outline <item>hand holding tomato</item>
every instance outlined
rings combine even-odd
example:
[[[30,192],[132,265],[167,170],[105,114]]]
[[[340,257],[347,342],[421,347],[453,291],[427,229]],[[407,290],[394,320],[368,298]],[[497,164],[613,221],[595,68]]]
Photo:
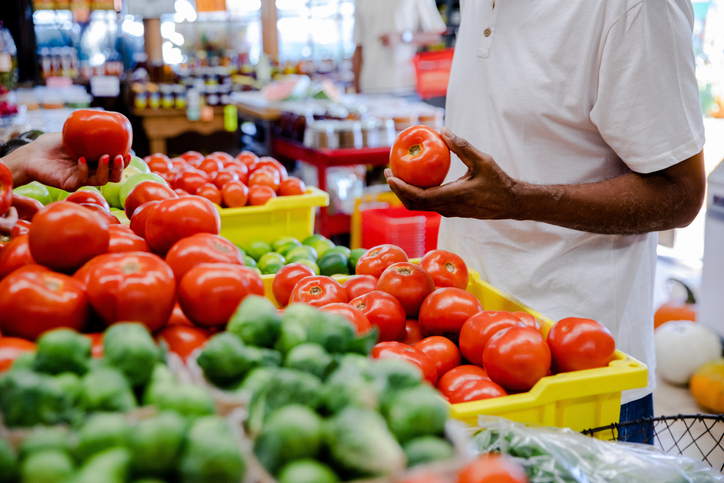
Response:
[[[436,131],[426,126],[418,125],[407,128],[398,135],[391,149],[390,156],[390,169],[395,176],[416,187],[427,188],[438,186],[444,181],[450,167],[450,150],[441,136]]]
[[[129,154],[132,143],[132,128],[129,120],[122,114],[116,112],[79,109],[71,113],[64,123],[62,135],[63,147],[70,157],[77,160],[83,158],[90,163],[100,161],[101,156],[120,156],[124,158]]]

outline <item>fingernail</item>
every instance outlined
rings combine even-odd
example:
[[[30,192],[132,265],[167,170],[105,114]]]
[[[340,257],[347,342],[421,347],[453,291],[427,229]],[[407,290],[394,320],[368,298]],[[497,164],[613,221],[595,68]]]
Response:
[[[455,136],[447,127],[443,127],[441,131],[441,134],[442,136],[452,140],[453,138],[454,140]]]
[[[110,157],[109,155],[105,155],[101,157],[101,163],[105,165],[108,165],[110,161]]]
[[[78,161],[81,164],[87,164],[86,159],[84,157],[80,157]]]

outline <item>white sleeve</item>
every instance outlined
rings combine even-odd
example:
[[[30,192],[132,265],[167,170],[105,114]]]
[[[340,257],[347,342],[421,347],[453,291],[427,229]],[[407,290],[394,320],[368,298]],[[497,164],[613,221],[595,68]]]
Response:
[[[444,33],[446,31],[447,27],[445,23],[441,17],[434,0],[417,0],[417,7],[419,19],[419,30],[426,32]]]
[[[615,22],[604,39],[600,61],[597,96],[590,117],[606,142],[634,172],[649,173],[667,168],[700,152],[704,143],[704,129],[697,81],[695,77],[695,64],[692,35],[693,23],[693,10],[688,0],[642,1]]]
[[[358,47],[362,46],[364,36],[363,31],[364,25],[363,25],[361,9],[362,8],[360,4],[361,2],[357,1],[355,4],[354,20],[353,35],[353,41]]]

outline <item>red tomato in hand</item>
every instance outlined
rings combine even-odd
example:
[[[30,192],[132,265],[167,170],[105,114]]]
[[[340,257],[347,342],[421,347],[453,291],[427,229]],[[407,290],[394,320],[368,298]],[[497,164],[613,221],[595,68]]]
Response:
[[[278,172],[268,168],[261,168],[263,169],[258,169],[251,173],[248,178],[248,185],[251,187],[259,185],[266,186],[272,189],[275,193],[279,190],[281,181]]]
[[[458,472],[458,483],[528,483],[527,475],[524,469],[511,458],[491,454],[479,457],[475,462],[469,464]]]
[[[289,177],[282,181],[279,188],[279,196],[286,196],[303,195],[306,190],[306,186],[304,182],[300,179],[295,177]]]
[[[200,233],[180,240],[169,250],[164,261],[172,268],[177,283],[181,281],[182,277],[193,267],[202,263],[226,263],[240,265],[244,265],[243,255],[237,246],[221,236],[207,233]]]
[[[72,112],[66,120],[63,126],[62,135],[63,147],[67,154],[74,160],[84,157],[88,163],[96,162],[102,156],[107,154],[112,159],[119,154],[125,158],[129,153],[132,143],[132,128],[129,120],[122,114],[115,112],[79,109]]]
[[[147,219],[159,201],[150,201],[138,207],[133,215],[130,219],[130,229],[137,235],[145,239],[146,236],[145,231]]]
[[[434,250],[427,253],[419,262],[419,266],[427,271],[432,278],[437,288],[446,287],[453,287],[463,289],[467,288],[469,275],[467,267],[462,258],[453,253],[442,250]]]
[[[405,336],[401,342],[409,345],[413,345],[420,341],[424,338],[421,331],[419,324],[416,320],[407,320],[405,329],[406,331]]]
[[[446,397],[448,398],[457,390],[471,382],[482,380],[491,380],[486,372],[482,367],[471,365],[461,365],[450,370],[440,377],[436,388]]]
[[[615,350],[615,341],[608,328],[592,319],[570,317],[559,320],[549,331],[547,341],[551,351],[554,367],[557,372],[565,372],[589,369],[607,366],[613,358]]]
[[[0,329],[4,335],[34,340],[45,331],[60,327],[67,327],[80,331],[88,322],[90,315],[90,308],[85,286],[67,275],[53,272],[43,267],[33,265],[21,268],[15,271],[0,282]]]
[[[171,188],[154,181],[144,181],[134,187],[127,196],[124,208],[126,215],[129,219],[133,216],[137,208],[146,203],[153,201],[160,201],[166,199],[174,199],[179,197]]]
[[[429,274],[423,269],[416,265],[406,262],[400,262],[392,265],[385,269],[379,279],[377,287],[378,290],[388,293],[398,299],[404,308],[408,318],[415,318],[418,314],[423,301],[430,294],[436,289],[433,281]]]
[[[197,166],[197,170],[198,169],[205,172],[210,176],[222,170],[223,168],[223,163],[218,159],[214,157],[208,156]]]
[[[377,343],[373,348],[371,355],[372,359],[400,359],[408,361],[419,367],[422,372],[424,379],[434,386],[437,382],[438,376],[435,362],[427,355],[414,347],[399,342],[391,341]]]
[[[232,181],[239,181],[239,175],[235,172],[224,169],[216,173],[216,174],[213,178],[213,182],[216,187],[220,190],[228,183]]]
[[[356,298],[349,302],[350,305],[356,308],[366,315],[371,325],[377,326],[380,332],[379,341],[400,341],[405,337],[406,331],[406,318],[404,308],[396,298],[384,292],[375,290]]]
[[[34,260],[39,264],[60,272],[72,272],[94,257],[107,252],[110,238],[107,224],[91,211],[74,203],[59,201],[50,204],[35,215],[29,234],[29,246]]]
[[[203,326],[222,326],[227,323],[238,306],[250,292],[250,286],[237,265],[218,263],[202,263],[189,270],[182,278],[178,290],[179,303],[185,315],[194,323]]]
[[[289,304],[300,302],[317,307],[321,307],[331,303],[348,303],[347,293],[342,286],[335,280],[330,277],[324,276],[310,276],[302,279],[297,283],[291,293],[289,300]]]
[[[546,337],[543,332],[543,328],[537,318],[527,312],[517,311],[516,312],[512,312],[512,314],[518,317],[523,325],[539,332],[542,336]]]
[[[13,227],[11,233],[11,239],[16,238],[22,235],[26,235],[29,233],[31,222],[24,220],[19,219]]]
[[[241,207],[246,206],[249,196],[249,190],[246,185],[239,181],[232,181],[225,184],[221,191],[221,194],[224,206],[231,208]]]
[[[403,130],[396,139],[391,149],[390,156],[390,165],[393,175],[412,185],[424,188],[439,186],[444,180],[449,170],[451,161],[450,150],[440,134],[427,126],[417,125]]]
[[[385,269],[394,264],[400,262],[408,262],[408,257],[402,249],[394,245],[386,244],[374,247],[369,250],[359,258],[356,267],[356,273],[359,275],[370,275],[379,279]]]
[[[289,303],[290,296],[296,284],[305,278],[315,276],[314,271],[307,265],[300,263],[292,263],[283,267],[275,274],[272,285],[272,291],[275,299],[280,308],[286,307]]]
[[[494,334],[503,329],[516,326],[521,327],[525,326],[518,317],[508,312],[498,311],[484,311],[476,314],[471,317],[464,323],[460,332],[459,340],[460,350],[463,356],[471,363],[479,366],[483,366],[483,352],[487,343]]]
[[[483,310],[482,305],[473,295],[461,289],[450,287],[437,289],[425,299],[420,309],[419,321],[422,332],[425,336],[450,334],[453,339],[458,339],[460,331],[465,321],[475,314]]]
[[[276,197],[276,193],[271,187],[262,185],[256,185],[249,188],[248,199],[248,204],[252,206],[260,206],[265,204],[271,199]]]
[[[211,183],[207,183],[199,188],[196,193],[197,197],[198,195],[207,199],[213,203],[220,206],[222,202],[222,197],[221,192],[215,185]]]
[[[126,225],[118,224],[116,225],[109,225],[109,233],[110,235],[108,253],[142,252],[151,252],[146,240],[133,233]]]
[[[424,339],[413,346],[429,356],[434,362],[436,366],[438,377],[441,377],[452,369],[460,365],[461,359],[460,352],[455,344],[447,338],[439,336],[433,336]]]
[[[110,213],[110,207],[106,200],[101,194],[93,191],[83,190],[72,193],[68,195],[65,201],[72,202],[78,204],[94,204],[100,206]]]
[[[174,167],[172,162],[167,155],[161,153],[157,153],[148,157],[146,163],[152,172],[158,174],[165,174],[173,172]]]
[[[278,172],[280,181],[288,180],[288,173],[284,165],[273,157],[263,156],[254,164],[254,171],[258,170],[263,168],[272,170]]]
[[[335,314],[337,314],[346,318],[353,324],[356,334],[363,334],[369,331],[371,327],[371,325],[367,317],[359,310],[346,303],[334,303],[323,306],[318,310]]]
[[[191,194],[195,194],[200,187],[211,181],[211,177],[205,172],[192,167],[179,173],[175,176],[173,184],[174,189],[182,189]]]
[[[1,280],[16,270],[26,265],[31,265],[35,263],[30,252],[28,240],[28,235],[21,235],[12,239],[0,252],[0,280]]]
[[[177,354],[185,361],[192,352],[198,348],[202,347],[211,335],[209,331],[200,328],[177,325],[164,328],[158,335],[157,339],[166,341],[169,347],[169,351]]]
[[[551,365],[551,352],[548,345],[539,333],[526,327],[511,327],[501,330],[492,336],[486,346],[483,353],[483,364],[490,378],[508,391],[528,391],[543,377],[548,375]]]
[[[0,163],[0,216],[4,215],[8,210],[12,204],[13,196],[13,182],[12,173],[9,168],[2,163]]]
[[[500,385],[490,380],[483,379],[469,382],[452,392],[448,397],[448,401],[452,404],[456,404],[493,398],[509,395]]]
[[[354,275],[342,284],[348,295],[349,300],[351,300],[372,291],[377,290],[377,286],[378,278],[368,275]]]
[[[0,336],[0,373],[1,373],[10,368],[17,357],[26,352],[31,351],[35,351],[36,348],[35,343],[29,341],[21,338]]]
[[[99,359],[103,357],[103,339],[104,333],[100,332],[94,333],[87,333],[83,335],[91,340],[91,356],[94,358]]]
[[[150,213],[147,220],[145,230],[146,239],[153,251],[164,256],[176,242],[182,239],[198,233],[209,233],[218,235],[220,230],[220,216],[218,211],[210,201],[204,198],[196,196],[190,196],[176,199],[168,199],[159,202]]]

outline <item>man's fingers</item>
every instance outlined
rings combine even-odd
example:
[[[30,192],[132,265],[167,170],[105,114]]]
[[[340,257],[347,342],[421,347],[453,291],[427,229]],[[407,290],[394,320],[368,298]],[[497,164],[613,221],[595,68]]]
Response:
[[[456,154],[471,171],[476,172],[476,171],[480,164],[489,163],[493,160],[486,154],[480,151],[474,146],[466,140],[452,133],[447,127],[443,127],[441,134],[447,145],[452,152]]]

